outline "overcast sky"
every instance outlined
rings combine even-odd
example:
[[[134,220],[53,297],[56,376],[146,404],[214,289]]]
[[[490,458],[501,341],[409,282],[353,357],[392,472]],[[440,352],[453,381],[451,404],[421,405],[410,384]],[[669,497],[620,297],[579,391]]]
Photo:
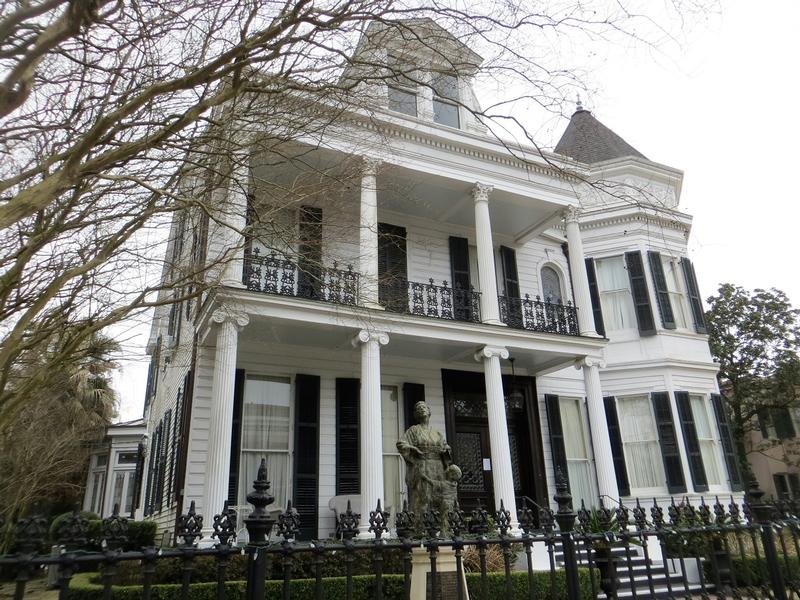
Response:
[[[680,209],[695,217],[689,246],[704,299],[715,292],[719,283],[730,282],[749,289],[775,287],[786,292],[796,307],[800,305],[800,187],[794,182],[800,145],[800,125],[795,104],[800,101],[800,33],[800,2],[793,0],[764,0],[760,2],[724,1],[721,15],[710,15],[706,23],[694,24],[679,47],[671,45],[660,50],[610,45],[602,56],[592,55],[591,83],[599,90],[583,101],[595,116],[650,159],[681,169],[685,174]],[[114,383],[121,396],[120,419],[127,420],[141,416],[148,360],[143,351],[144,335],[129,331],[125,343],[126,357]],[[563,119],[549,121],[540,131],[546,142],[554,143],[568,123]]]

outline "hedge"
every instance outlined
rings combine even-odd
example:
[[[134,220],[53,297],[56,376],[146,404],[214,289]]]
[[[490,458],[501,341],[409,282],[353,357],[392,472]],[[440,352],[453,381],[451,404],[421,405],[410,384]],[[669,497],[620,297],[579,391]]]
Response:
[[[766,560],[762,557],[747,556],[743,559],[739,556],[730,558],[730,566],[735,576],[737,586],[757,586],[770,583]],[[785,581],[800,581],[800,557],[789,557],[787,562],[783,557],[779,557],[780,569]],[[713,562],[709,560],[703,562],[704,575],[709,582],[714,582],[715,578]],[[722,564],[719,568],[725,568]]]
[[[127,541],[123,546],[123,550],[138,550],[144,547],[154,546],[157,529],[156,523],[152,521],[139,521],[127,520]],[[100,549],[103,535],[102,526],[102,519],[93,513],[83,511],[79,514],[87,520],[87,536],[90,541],[87,549],[96,550]],[[50,524],[49,532],[52,543],[57,543],[57,530],[61,522],[68,518],[73,516],[73,512],[58,514]]]
[[[532,598],[550,598],[551,580],[549,571],[534,571],[534,594],[528,595],[528,573],[515,571],[511,574],[513,595],[507,600],[528,600]],[[102,600],[102,589],[97,572],[74,575],[69,589],[68,600]],[[383,575],[383,600],[402,600],[404,596],[404,576],[397,574]],[[353,576],[353,600],[371,600],[374,595],[374,577],[369,575]],[[346,577],[330,577],[324,579],[324,597],[328,600],[342,600],[345,596]],[[291,583],[291,597],[296,600],[313,600],[315,579],[293,579]],[[495,598],[506,598],[506,582],[504,573],[488,573],[486,577],[488,596]],[[161,584],[152,586],[152,600],[177,600],[180,596],[181,584]],[[192,583],[190,597],[194,600],[216,600],[216,583]],[[112,600],[133,600],[141,598],[142,588],[138,585],[113,587]],[[245,600],[245,581],[227,581],[226,586],[226,600]],[[592,598],[590,579],[588,569],[579,569],[579,579],[582,599],[588,600]],[[480,597],[481,577],[479,573],[466,573],[466,579],[470,597]],[[566,584],[564,570],[556,572],[556,600],[566,600]],[[270,579],[266,584],[266,597],[280,597],[283,581]]]

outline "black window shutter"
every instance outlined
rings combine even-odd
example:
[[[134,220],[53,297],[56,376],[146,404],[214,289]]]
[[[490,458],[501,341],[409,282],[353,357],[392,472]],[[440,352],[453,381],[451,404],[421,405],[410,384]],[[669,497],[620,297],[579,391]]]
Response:
[[[776,437],[780,440],[784,440],[794,438],[796,434],[792,419],[791,413],[787,407],[777,407],[770,410],[772,421],[775,428]]]
[[[299,539],[311,540],[317,538],[318,522],[319,437],[320,393],[320,376],[297,374],[295,380],[295,429],[294,452],[294,506],[298,512],[303,526],[299,535]]]
[[[785,474],[773,474],[773,481],[775,488],[776,492],[776,496],[780,499],[785,498],[789,495],[789,489],[787,480]]]
[[[637,251],[625,253],[625,260],[631,287],[631,288],[640,335],[652,335],[656,333],[655,324],[651,306],[649,292],[646,281],[641,252]]]
[[[182,392],[179,388],[174,414],[173,412],[171,423],[168,420],[168,427],[172,426],[172,433],[170,442],[169,466],[167,480],[167,489],[166,498],[167,506],[171,506],[174,497],[175,483],[174,477],[177,451],[179,446],[178,441],[178,420],[180,412],[181,396]]]
[[[360,470],[359,435],[360,385],[359,379],[345,378],[336,378],[336,425],[337,429],[336,450],[336,495],[353,494],[360,494]]]
[[[322,208],[308,206],[301,206],[299,213],[299,229],[298,266],[298,297],[317,299],[321,298],[322,288],[321,283],[322,261]]]
[[[137,448],[137,457],[136,468],[134,476],[134,494],[131,515],[132,519],[138,507],[139,509],[143,482],[145,474],[144,470],[145,460],[145,445],[140,442]]]
[[[150,443],[145,491],[144,504],[144,516],[149,516],[152,512],[152,490],[154,474],[156,453],[156,435],[155,431]]]
[[[407,235],[406,228],[379,222],[378,227],[378,264],[379,302],[388,310],[395,312],[406,312],[408,305],[407,252]]]
[[[425,402],[425,386],[422,384],[405,382],[403,386],[404,418],[405,420],[404,425],[406,429],[416,423],[414,416],[414,407],[417,402]]]
[[[672,308],[667,284],[661,260],[660,253],[655,251],[648,251],[648,259],[650,264],[650,268],[655,288],[659,311],[664,329],[675,329],[676,325]]]
[[[471,320],[472,306],[470,290],[471,286],[470,277],[469,250],[468,239],[450,236],[449,240],[452,284],[453,290],[453,302],[454,318],[458,320]]]
[[[169,487],[168,474],[167,470],[170,444],[170,436],[172,421],[172,410],[168,409],[163,417],[163,421],[162,435],[163,437],[161,455],[161,463],[159,471],[159,491],[158,506],[161,511],[165,508],[164,502],[169,507],[169,495],[171,491]]]
[[[711,394],[711,399],[716,419],[731,488],[734,491],[739,491],[743,489],[742,478],[736,451],[733,440],[729,418],[720,394]]]
[[[690,260],[685,257],[681,259],[681,263],[693,317],[694,326],[697,333],[706,333],[707,331],[705,324],[701,299],[694,268]]]
[[[594,261],[592,258],[586,258],[585,261],[589,288],[595,327],[598,334],[604,337],[606,335],[602,313]],[[578,307],[578,310],[585,310],[585,307]]]
[[[514,249],[504,246],[500,246],[500,252],[504,281],[504,293],[506,300],[508,325],[516,327],[522,327],[522,304],[520,298],[520,292],[519,281],[516,257],[516,253]]]
[[[233,415],[231,429],[231,445],[229,475],[228,498],[228,502],[230,506],[234,506],[238,504],[238,492],[241,446],[241,435],[243,415],[244,395],[244,390],[246,378],[246,373],[244,369],[236,369],[235,376],[233,406]]]
[[[685,391],[675,391],[675,398],[679,416],[692,479],[695,492],[703,492],[708,490],[708,483],[697,433],[690,401],[689,393]]]
[[[800,476],[796,473],[791,473],[787,475],[789,483],[790,493],[791,491],[791,497],[797,499],[800,495]]]
[[[653,404],[657,429],[669,493],[683,493],[687,491],[674,424],[668,392],[655,392],[650,395]]]
[[[605,411],[609,435],[609,439],[616,476],[617,484],[620,496],[630,496],[630,488],[626,465],[625,461],[624,450],[615,399],[614,397],[604,397],[604,401]]]
[[[561,471],[569,488],[569,478],[567,457],[565,447],[563,429],[560,412],[559,399],[558,395],[544,394],[547,416],[552,459],[555,477]]]

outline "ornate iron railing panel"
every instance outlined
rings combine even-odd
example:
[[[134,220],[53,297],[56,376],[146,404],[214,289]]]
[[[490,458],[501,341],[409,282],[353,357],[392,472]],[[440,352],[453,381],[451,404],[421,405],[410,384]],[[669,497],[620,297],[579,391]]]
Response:
[[[500,315],[501,321],[510,327],[540,332],[579,336],[579,332],[576,307],[569,300],[566,305],[560,301],[554,302],[544,301],[537,295],[534,301],[527,293],[524,298],[510,298],[506,296],[498,296]]]
[[[427,283],[411,281],[405,281],[383,286],[382,303],[389,311],[421,316],[479,323],[481,319],[480,310],[480,292],[475,291],[471,286],[469,290],[465,290],[458,286],[451,288],[446,280],[437,286],[431,277]]]
[[[306,265],[273,253],[262,257],[257,247],[244,258],[243,283],[250,291],[309,299],[352,306],[358,306],[359,275],[350,264],[346,269],[339,269],[335,261],[332,268],[313,265]]]

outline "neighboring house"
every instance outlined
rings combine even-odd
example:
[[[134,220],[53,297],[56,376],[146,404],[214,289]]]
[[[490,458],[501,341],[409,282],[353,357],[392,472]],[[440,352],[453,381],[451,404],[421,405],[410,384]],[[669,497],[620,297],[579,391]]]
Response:
[[[83,510],[92,512],[102,517],[111,515],[115,505],[118,505],[120,516],[133,517],[139,495],[140,480],[136,476],[143,471],[142,463],[147,435],[145,420],[140,419],[110,425],[103,440],[92,449],[83,504]]]
[[[304,175],[257,154],[242,177],[249,191],[221,190],[231,227],[209,226],[208,219],[193,213],[176,216],[168,252],[169,265],[209,259],[225,249],[246,247],[226,266],[221,287],[199,300],[156,310],[149,347],[152,360],[145,415],[149,437],[139,512],[168,530],[193,501],[209,527],[226,500],[243,514],[259,461],[264,457],[278,508],[291,500],[301,515],[303,537],[326,537],[334,531],[332,498],[353,497],[355,509],[366,515],[380,499],[394,514],[406,498],[404,466],[394,444],[410,422],[413,403],[424,399],[464,473],[459,492],[462,507],[505,505],[513,513],[522,500],[550,504],[558,468],[567,476],[575,502],[642,498],[728,493],[741,486],[709,351],[694,268],[686,256],[691,217],[678,211],[683,172],[647,159],[579,106],[554,153],[542,156],[536,149],[497,142],[465,107],[477,107],[470,83],[481,59],[453,38],[441,52],[463,70],[444,76],[432,56],[388,40],[377,50],[364,42],[357,51],[418,66],[430,87],[403,80],[377,87],[385,106],[330,133],[303,159],[319,171],[359,164],[359,176],[287,208],[270,205],[273,190]],[[262,219],[258,239],[240,240],[235,231],[271,206],[272,218]]]
[[[800,440],[797,435],[800,430],[800,410],[792,407],[781,407],[768,410],[759,419],[759,427],[746,433],[746,449],[748,453],[748,459],[754,475],[761,488],[767,495],[777,498],[791,498],[800,499]]]

